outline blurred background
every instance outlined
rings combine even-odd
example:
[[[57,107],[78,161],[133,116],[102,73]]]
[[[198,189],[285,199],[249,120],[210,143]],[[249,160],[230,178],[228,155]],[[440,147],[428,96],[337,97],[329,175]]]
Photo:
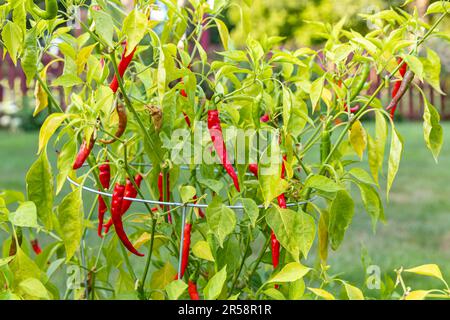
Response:
[[[360,203],[354,220],[339,251],[331,255],[329,262],[334,273],[342,272],[348,280],[361,283],[365,275],[365,266],[372,264],[379,265],[383,273],[402,266],[409,267],[427,263],[438,263],[447,278],[450,274],[450,123],[445,121],[450,120],[450,98],[433,91],[431,87],[423,87],[431,102],[441,113],[444,131],[444,144],[438,164],[424,145],[422,123],[423,103],[417,90],[410,90],[398,108],[397,128],[405,139],[405,149],[399,173],[392,189],[389,202],[385,204],[388,224],[379,225],[375,233]],[[380,11],[388,7],[401,5],[404,1],[366,0],[253,0],[251,7],[248,0],[233,0],[241,6],[242,10],[235,6],[226,11],[224,16],[235,47],[243,46],[249,32],[257,39],[266,34],[285,36],[284,45],[288,48],[298,48],[306,45],[319,47],[325,40],[321,28],[315,21],[335,23],[346,16],[345,26],[364,34],[376,27],[363,20],[363,15]],[[45,112],[33,118],[34,102],[34,86],[27,87],[24,75],[19,65],[15,66],[7,54],[0,63],[0,189],[11,189],[25,191],[25,174],[36,158],[38,130],[46,116]],[[431,47],[442,57],[441,86],[445,93],[450,92],[450,42],[431,39]],[[210,30],[203,35],[202,44],[210,53],[221,49],[219,36],[215,30]],[[408,4],[408,11],[417,10],[417,14],[423,15],[426,7],[433,1],[417,0]],[[62,71],[62,65],[55,63],[49,70],[49,78],[58,77]],[[61,105],[65,106],[62,89],[54,88],[54,95],[60,98]],[[441,24],[441,31],[450,32],[449,18]],[[241,25],[240,15],[249,16],[250,25]],[[160,3],[161,11],[155,14],[160,19],[164,19],[164,5]],[[371,74],[371,81],[375,88],[378,81],[376,74]],[[388,91],[379,99],[388,101]],[[75,33],[80,32],[77,25],[73,25]],[[132,5],[132,1],[121,1],[127,5]],[[80,16],[85,18],[86,12],[80,11]],[[423,282],[424,287],[430,283]]]

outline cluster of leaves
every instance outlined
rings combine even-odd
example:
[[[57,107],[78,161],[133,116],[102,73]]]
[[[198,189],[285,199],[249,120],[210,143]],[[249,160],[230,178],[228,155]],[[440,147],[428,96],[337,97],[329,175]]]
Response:
[[[173,1],[164,1],[168,14],[163,22],[150,19],[157,8],[152,1],[138,1],[129,14],[114,3],[99,1],[89,6],[82,1],[62,2],[67,8],[53,20],[43,20],[28,13],[25,0],[8,2],[1,7],[2,44],[15,62],[20,61],[30,83],[35,79],[36,115],[48,108],[48,101],[58,107],[50,88],[63,86],[69,108],[49,115],[40,130],[38,158],[27,174],[27,199],[12,213],[6,207],[14,201],[1,200],[1,225],[10,235],[16,249],[6,254],[0,265],[5,279],[6,297],[37,297],[60,297],[59,290],[50,281],[57,268],[63,264],[71,270],[78,265],[79,287],[67,279],[64,297],[104,299],[109,298],[174,299],[187,297],[187,279],[195,280],[205,299],[240,298],[306,299],[324,295],[324,285],[340,280],[349,298],[364,297],[360,289],[329,275],[326,262],[329,248],[337,251],[354,216],[354,202],[350,189],[355,185],[374,226],[385,217],[379,192],[385,157],[388,153],[387,192],[391,189],[400,161],[404,142],[376,95],[390,81],[396,80],[398,68],[396,57],[402,57],[419,81],[426,81],[439,91],[440,59],[429,47],[424,54],[419,54],[429,37],[438,35],[436,28],[448,10],[444,1],[429,7],[429,14],[441,13],[432,27],[409,13],[389,10],[365,17],[380,27],[366,36],[342,28],[343,20],[333,27],[323,48],[318,51],[308,48],[290,51],[277,48],[280,37],[265,37],[261,42],[249,37],[241,50],[231,50],[229,32],[220,17],[229,4],[219,1],[212,7],[203,1],[193,0],[181,8]],[[81,185],[94,185],[98,189],[98,166],[107,159],[111,162],[113,182],[140,172],[145,180],[139,197],[158,199],[158,177],[161,172],[170,177],[170,197],[183,203],[199,201],[208,204],[205,220],[192,208],[186,213],[192,224],[192,245],[188,269],[184,279],[175,280],[182,226],[181,208],[169,208],[174,223],[167,223],[168,208],[132,207],[133,213],[123,218],[136,248],[147,246],[146,258],[130,257],[111,231],[99,242],[92,237],[96,202],[73,185],[67,194],[67,177]],[[175,148],[211,150],[211,139],[206,129],[200,139],[179,141],[173,138],[175,131],[182,128],[192,130],[206,125],[207,109],[212,106],[220,110],[222,126],[271,132],[268,148],[262,151],[280,160],[275,169],[257,179],[246,174],[249,163],[235,165],[242,188],[237,192],[220,166],[212,164],[191,165],[187,171],[172,158]],[[98,143],[88,161],[89,169],[80,174],[71,169],[78,145],[93,134],[108,137],[119,124],[114,108],[117,99],[124,103],[130,116],[125,134],[115,143],[107,146]],[[424,136],[426,144],[437,159],[442,143],[442,131],[437,110],[423,95],[426,107],[424,111]],[[20,244],[18,233],[29,227],[50,243],[34,263]],[[213,62],[200,43],[202,32],[217,27],[224,49]],[[117,58],[128,53],[137,48],[134,60],[124,77],[119,79],[120,95],[115,96],[107,82],[117,71]],[[273,271],[268,248],[272,229],[283,248],[279,266]],[[368,65],[384,79],[375,92],[369,92],[370,83],[361,78],[361,70]],[[64,62],[64,73],[49,84],[45,74],[49,66],[58,61]],[[50,143],[59,150],[56,176],[48,157]],[[316,241],[318,267],[305,267],[306,259]],[[40,57],[56,45],[61,53],[42,66]],[[305,202],[287,209],[278,207],[276,199],[282,192],[291,203]],[[367,131],[361,118],[374,114],[375,132]],[[75,37],[67,21],[75,19],[84,31]],[[88,10],[88,21],[79,21],[73,7]],[[319,144],[329,143],[328,153],[319,158]],[[236,148],[234,139],[227,137],[228,151]],[[370,166],[370,173],[362,168],[366,157]],[[270,122],[260,123],[261,115],[269,115]],[[242,203],[242,212],[227,207]],[[281,178],[282,162],[286,169],[286,178]],[[55,195],[66,193],[59,204]],[[354,114],[349,110],[356,105],[361,106]],[[183,113],[191,120],[192,127],[186,123]],[[390,127],[390,150],[386,151]],[[324,132],[331,138],[328,142],[323,140]]]

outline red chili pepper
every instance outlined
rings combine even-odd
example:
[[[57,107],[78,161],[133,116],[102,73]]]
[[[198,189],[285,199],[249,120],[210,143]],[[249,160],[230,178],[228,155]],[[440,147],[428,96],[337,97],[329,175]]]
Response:
[[[126,110],[125,106],[121,104],[117,104],[116,107],[116,111],[118,115],[119,122],[118,123],[118,127],[114,135],[115,136],[110,139],[106,140],[107,139],[103,139],[99,140],[99,141],[104,144],[111,144],[113,143],[119,138],[123,135],[126,129],[128,120],[127,117]]]
[[[136,198],[138,191],[135,187],[133,183],[128,179],[127,179],[125,192],[124,196],[128,198]],[[124,200],[122,206],[122,215],[126,213],[133,202],[129,200]],[[143,177],[139,174],[137,174],[134,179],[135,183],[138,187],[140,187]]]
[[[89,145],[84,139],[83,141],[77,156],[74,162],[73,166],[73,170],[76,170],[80,168],[84,163],[88,157],[92,150],[95,144],[95,133],[93,133],[89,141]]]
[[[99,179],[103,189],[102,191],[109,189],[110,183],[110,176],[111,178],[109,161],[107,159],[107,163],[99,166]],[[105,202],[102,196],[98,194],[98,236],[102,238],[103,237],[102,233],[104,216],[107,210],[107,207]]]
[[[186,223],[184,227],[184,231],[183,248],[182,252],[181,269],[181,277],[182,279],[187,268],[189,257],[191,238],[192,224],[190,223]],[[178,274],[177,277],[178,279]]]
[[[190,120],[188,116],[185,112],[183,112],[184,116],[184,118],[186,122],[189,127],[191,126],[191,124]]]
[[[134,198],[137,196],[138,192],[135,188],[132,182],[128,179],[127,180],[124,193],[124,197],[130,198]],[[123,200],[122,204],[121,215],[123,216],[128,210],[131,205],[132,201],[128,200]],[[104,224],[105,232],[107,234],[110,228],[113,224],[112,218],[111,217],[105,225]],[[140,187],[141,181],[142,183],[143,177],[139,174],[137,174],[134,179],[137,186]]]
[[[197,286],[195,282],[189,279],[188,282],[188,292],[191,299],[192,300],[200,300],[199,295],[197,288]]]
[[[119,238],[123,244],[129,251],[138,256],[144,256],[144,254],[139,253],[134,247],[128,238],[123,227],[122,216],[122,211],[123,199],[125,192],[125,186],[119,183],[116,183],[113,193],[111,208],[111,214],[113,223],[117,234]]]
[[[271,234],[271,240],[272,258],[272,263],[274,268],[278,268],[277,267],[279,263],[279,260],[280,244],[275,235],[272,229]]]
[[[267,113],[265,114],[264,115],[260,117],[260,122],[265,123],[269,121],[270,119],[268,114]]]
[[[228,158],[227,152],[224,140],[220,121],[219,116],[219,110],[208,110],[208,128],[210,132],[211,139],[213,143],[215,149],[220,159],[223,166],[230,177],[232,178],[234,185],[238,192],[240,192],[239,181],[236,173],[233,167]]]
[[[398,81],[394,83],[394,85],[391,96],[393,98],[397,95],[400,89],[402,82],[403,81]],[[408,64],[404,63],[400,66],[399,72],[403,80],[407,70],[407,65]],[[393,104],[390,109],[390,113],[392,119],[393,118],[397,107],[397,104]],[[403,61],[402,57],[397,59],[397,64],[400,65]]]
[[[258,177],[258,165],[254,163],[250,164],[249,165],[249,171],[256,177]]]
[[[41,254],[42,250],[37,239],[35,239],[30,241],[32,248],[36,255],[37,255]]]
[[[136,50],[136,46],[132,52],[127,55],[125,55],[127,51],[127,45],[125,45],[125,50],[124,48],[123,54],[118,66],[118,71],[121,78],[122,78],[125,72],[129,65],[132,60]],[[110,85],[111,90],[115,93],[117,92],[119,85],[117,77],[117,75],[114,75],[114,77]]]

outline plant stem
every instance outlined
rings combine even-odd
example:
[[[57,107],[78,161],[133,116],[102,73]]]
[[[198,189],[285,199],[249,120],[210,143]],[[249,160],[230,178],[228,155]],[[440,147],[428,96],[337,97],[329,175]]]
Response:
[[[136,110],[133,106],[130,100],[124,87],[123,80],[121,76],[120,75],[114,52],[110,54],[110,57],[113,65],[115,74],[117,78],[120,90],[124,98],[127,107],[133,114],[146,139],[150,145],[152,149],[153,150],[157,150],[156,149],[150,136],[147,129],[145,127]],[[162,162],[162,158],[160,154],[154,151],[154,155]]]
[[[247,238],[246,246],[243,257],[242,258],[240,266],[231,286],[229,298],[231,296],[236,284],[240,274],[242,270],[245,263],[245,262],[250,245],[250,233],[249,236]]]
[[[144,287],[147,275],[150,267],[153,250],[155,234],[156,224],[157,220],[153,217],[152,224],[152,230],[150,242],[149,251],[145,267],[144,272],[141,279],[138,290],[142,299],[144,296]]]

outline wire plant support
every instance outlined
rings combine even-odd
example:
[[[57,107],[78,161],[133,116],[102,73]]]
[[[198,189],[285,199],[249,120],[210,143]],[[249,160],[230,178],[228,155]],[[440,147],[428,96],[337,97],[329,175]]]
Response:
[[[153,205],[181,208],[181,212],[182,224],[180,238],[179,248],[178,275],[178,279],[181,279],[181,270],[182,256],[184,241],[184,227],[186,222],[187,208],[195,208],[204,209],[208,207],[208,204],[192,203],[187,203],[171,201],[164,201],[135,198],[124,197],[123,199],[128,201]],[[113,197],[111,193],[100,191],[96,189],[83,185],[75,181],[71,178],[67,177],[68,182],[75,186],[83,189],[83,190],[96,195],[100,195],[108,197]],[[285,207],[294,207],[306,204],[312,202],[316,199],[316,196],[313,196],[309,199],[304,201],[287,203]],[[243,210],[244,206],[241,204],[236,204],[234,205],[226,205],[229,209],[236,210]],[[257,205],[258,209],[262,209],[267,208],[262,204]],[[187,170],[190,168],[181,166],[180,168],[183,170]],[[142,166],[144,164],[134,164]],[[144,166],[152,166],[148,164]],[[172,209],[170,213],[173,213]]]

